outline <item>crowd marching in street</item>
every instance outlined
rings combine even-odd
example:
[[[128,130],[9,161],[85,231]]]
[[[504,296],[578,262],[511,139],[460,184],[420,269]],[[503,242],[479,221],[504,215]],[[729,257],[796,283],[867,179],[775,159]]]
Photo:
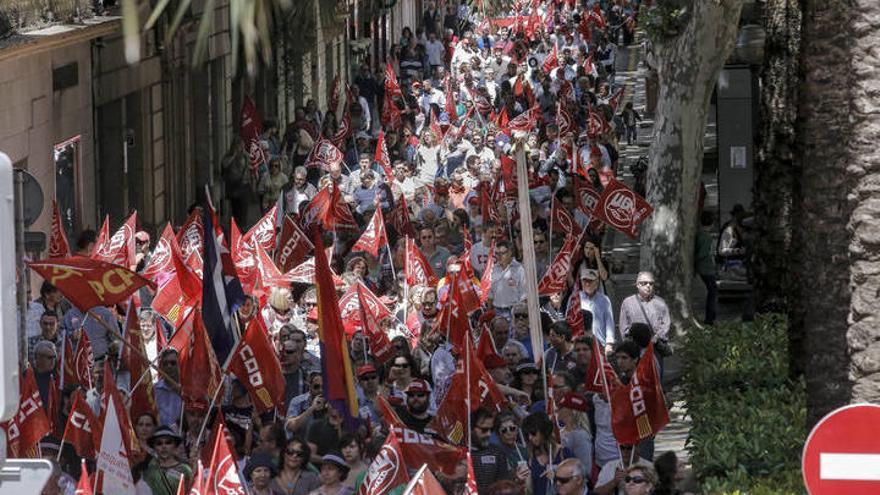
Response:
[[[106,220],[99,231],[85,230],[68,242],[56,210],[48,255],[27,265],[43,283],[26,310],[27,352],[19,413],[6,425],[9,456],[50,458],[58,468],[44,493],[321,495],[402,493],[516,495],[673,494],[681,472],[674,452],[654,456],[654,436],[670,421],[661,382],[664,358],[670,356],[670,313],[649,272],[638,273],[635,293],[615,308],[605,289],[611,270],[602,242],[611,228],[633,238],[652,207],[621,179],[620,155],[635,139],[640,115],[615,77],[617,47],[636,43],[639,0],[517,0],[509,11],[487,14],[480,1],[427,3],[420,27],[405,28],[375,72],[368,63],[357,67],[349,85],[334,81],[326,109],[309,100],[286,127],[262,121],[250,99],[243,103],[240,136],[223,159],[224,197],[193,206],[185,224],[152,234],[140,229],[137,216]]]

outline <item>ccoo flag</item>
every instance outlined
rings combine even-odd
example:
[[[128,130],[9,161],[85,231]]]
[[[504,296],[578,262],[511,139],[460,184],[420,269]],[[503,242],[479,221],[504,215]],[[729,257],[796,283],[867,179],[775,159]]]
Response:
[[[237,275],[234,263],[230,252],[215,232],[217,221],[213,208],[209,206],[204,211],[203,291],[203,310],[202,317],[218,362],[224,364],[237,343],[238,334],[234,327],[232,315],[244,299],[243,289]]]

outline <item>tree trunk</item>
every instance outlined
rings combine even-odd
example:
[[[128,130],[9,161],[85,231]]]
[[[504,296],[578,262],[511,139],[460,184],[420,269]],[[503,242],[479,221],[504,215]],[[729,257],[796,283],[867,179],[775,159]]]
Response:
[[[760,114],[761,130],[758,144],[753,209],[755,213],[755,245],[751,265],[755,278],[755,299],[759,302],[758,311],[786,312],[790,288],[793,281],[789,265],[792,233],[792,196],[797,169],[794,157],[795,133],[795,121],[797,114],[797,62],[800,49],[800,35],[801,11],[797,0],[768,0],[764,8],[764,26],[766,35],[763,66],[761,71]],[[803,374],[804,353],[802,333],[791,331],[790,336],[790,371],[795,377]]]
[[[852,139],[848,142],[851,154],[848,170],[851,183],[850,196],[852,211],[848,227],[852,235],[849,245],[850,286],[852,293],[849,309],[849,331],[847,337],[851,359],[850,376],[853,382],[851,402],[878,402],[880,398],[880,148],[880,117],[877,112],[880,101],[880,62],[878,58],[877,46],[880,41],[880,26],[876,23],[880,15],[880,4],[875,0],[856,0],[854,4],[853,28],[849,41],[852,51],[854,84],[850,86],[853,92],[850,116],[853,127]]]
[[[647,174],[648,201],[654,206],[654,212],[643,225],[641,256],[642,269],[654,271],[660,292],[669,303],[675,330],[680,331],[690,319],[690,285],[693,274],[694,238],[699,219],[697,210],[698,194],[702,165],[706,117],[711,96],[723,64],[733,49],[743,0],[694,0],[688,8],[689,18],[678,34],[653,40],[651,65],[657,69],[660,85],[651,149],[651,160]]]
[[[802,325],[805,341],[808,424],[813,424],[825,414],[850,400],[852,386],[848,377],[847,318],[851,315],[850,263],[846,254],[850,248],[850,234],[847,227],[852,209],[848,199],[851,189],[847,167],[853,144],[850,140],[851,132],[859,127],[851,124],[851,87],[854,71],[851,50],[854,38],[850,30],[851,0],[804,0],[803,5],[800,102],[798,109],[796,149],[802,172],[795,186],[795,203],[793,252],[794,262],[792,272],[800,277],[791,307],[793,326]],[[863,143],[864,159],[876,154],[876,142]],[[853,323],[853,336],[858,335],[863,319],[859,318]],[[863,314],[859,303],[852,305],[855,314]],[[864,228],[869,223],[853,222],[854,229]],[[873,75],[868,66],[860,67],[865,75]],[[858,245],[853,243],[853,254],[857,253]]]

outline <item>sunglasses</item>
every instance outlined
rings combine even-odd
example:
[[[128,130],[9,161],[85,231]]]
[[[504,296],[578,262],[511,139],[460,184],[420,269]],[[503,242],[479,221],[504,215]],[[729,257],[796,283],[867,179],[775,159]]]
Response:
[[[525,319],[528,317],[527,313],[518,313],[514,314],[514,318]]]
[[[630,476],[626,476],[624,479],[624,483],[640,484],[648,482],[645,478],[636,476],[634,477]]]
[[[655,282],[651,281],[641,281],[637,283],[639,285],[646,286],[653,286]]]
[[[367,374],[369,375],[365,375],[361,376],[361,380],[366,381],[378,379],[376,374]]]
[[[512,426],[506,426],[499,428],[499,432],[503,434],[516,432],[518,428],[516,426],[510,425]]]
[[[303,458],[306,456],[305,452],[301,450],[291,449],[286,449],[285,452],[286,455],[299,457]]]
[[[155,446],[173,445],[177,442],[171,439],[157,439],[154,443]]]
[[[56,359],[56,357],[53,353],[53,355],[45,354],[36,354],[37,359],[38,358],[51,359]]]
[[[566,477],[556,476],[555,479],[557,485],[564,485],[568,483],[572,480],[577,478],[580,476],[574,476]]]
[[[428,394],[423,392],[412,392],[414,393],[409,393],[408,392],[407,397],[414,398],[425,398],[429,395]]]
[[[400,368],[408,368],[410,367],[409,363],[395,363],[391,366],[393,367]]]

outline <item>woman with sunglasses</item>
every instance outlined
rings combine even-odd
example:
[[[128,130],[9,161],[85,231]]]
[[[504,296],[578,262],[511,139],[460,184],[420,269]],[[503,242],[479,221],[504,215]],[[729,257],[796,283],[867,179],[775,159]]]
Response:
[[[623,480],[623,491],[624,495],[647,495],[652,494],[657,483],[657,475],[655,470],[651,466],[637,465],[632,465],[626,471],[626,475]]]
[[[552,488],[555,469],[563,460],[574,456],[570,450],[556,443],[554,433],[554,425],[546,413],[542,412],[536,412],[523,419],[522,428],[529,452],[529,464],[533,490],[532,495],[548,495],[555,493]]]
[[[308,468],[308,460],[311,454],[310,447],[302,440],[296,437],[288,441],[280,456],[278,464],[281,468],[272,483],[272,489],[281,494],[288,495],[305,495],[320,487],[319,476]]]
[[[526,463],[529,455],[527,448],[521,443],[520,431],[517,419],[515,415],[507,413],[501,413],[497,419],[497,435],[498,445],[505,455],[510,472],[515,472],[521,461]]]
[[[417,378],[418,371],[415,360],[412,355],[405,353],[398,353],[390,362],[389,374],[392,381],[388,393],[389,397],[397,397],[405,401],[406,399],[404,392],[413,379]]]
[[[543,401],[544,397],[544,392],[543,385],[539,379],[539,371],[533,362],[526,360],[518,365],[516,369],[512,386],[517,389],[521,390],[529,395],[532,403]]]

